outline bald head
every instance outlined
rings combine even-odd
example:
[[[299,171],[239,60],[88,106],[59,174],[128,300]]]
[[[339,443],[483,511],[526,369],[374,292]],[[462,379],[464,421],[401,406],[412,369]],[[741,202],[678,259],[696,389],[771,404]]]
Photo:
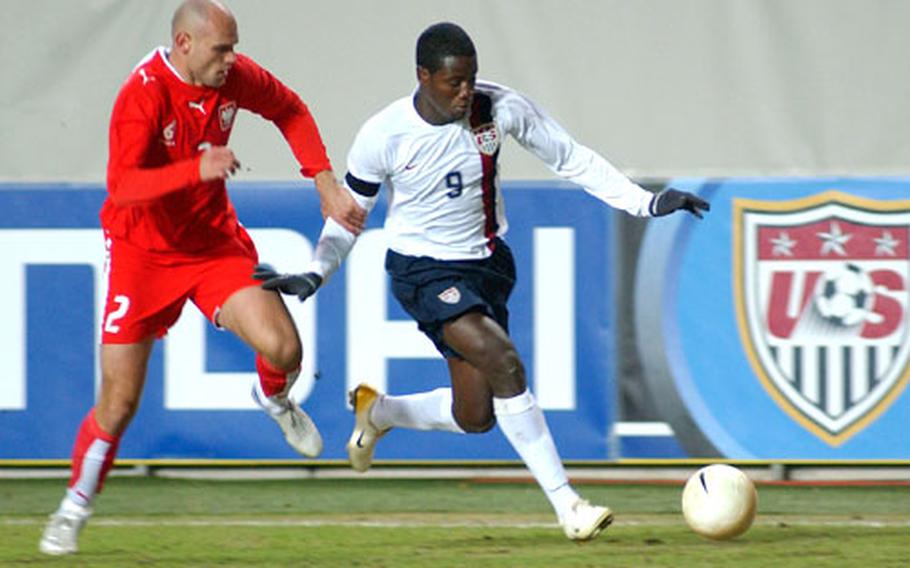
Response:
[[[228,21],[234,21],[233,15],[228,8],[216,0],[185,0],[177,9],[172,17],[171,30],[172,39],[181,31],[198,33],[203,29],[212,24],[224,24]]]
[[[236,58],[234,47],[238,40],[237,22],[229,9],[216,0],[185,0],[174,13],[172,20],[172,46],[168,58],[183,78],[189,83],[217,88],[224,84],[228,73]]]

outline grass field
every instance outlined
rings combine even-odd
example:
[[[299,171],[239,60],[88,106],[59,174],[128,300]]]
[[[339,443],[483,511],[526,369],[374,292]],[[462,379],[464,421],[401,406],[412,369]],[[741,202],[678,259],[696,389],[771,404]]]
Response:
[[[616,523],[598,539],[587,544],[575,544],[564,538],[544,498],[535,485],[462,481],[342,480],[234,481],[169,480],[153,478],[112,478],[97,504],[95,517],[82,534],[80,552],[76,557],[52,558],[37,553],[37,544],[46,516],[59,502],[64,484],[62,480],[0,480],[0,566],[79,566],[102,567],[155,566],[261,566],[398,568],[403,567],[691,567],[714,566],[757,567],[910,567],[910,487],[839,487],[759,486],[759,516],[750,531],[736,540],[721,543],[704,540],[688,530],[679,511],[680,486],[597,484],[578,486],[591,501],[608,503],[616,513]]]

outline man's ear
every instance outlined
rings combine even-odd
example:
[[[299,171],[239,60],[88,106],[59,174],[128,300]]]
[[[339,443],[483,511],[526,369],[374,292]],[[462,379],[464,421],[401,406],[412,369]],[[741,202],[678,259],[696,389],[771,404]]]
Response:
[[[174,38],[174,44],[177,49],[179,49],[182,54],[186,55],[190,51],[192,43],[192,37],[188,32],[184,31],[179,31]]]
[[[428,83],[432,74],[428,69],[422,66],[418,65],[416,68],[416,73],[418,82],[423,85]]]

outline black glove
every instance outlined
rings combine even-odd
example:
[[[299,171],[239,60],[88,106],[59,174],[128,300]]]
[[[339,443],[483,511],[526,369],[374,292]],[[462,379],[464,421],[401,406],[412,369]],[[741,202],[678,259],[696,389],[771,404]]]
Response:
[[[322,277],[313,272],[309,272],[298,274],[279,274],[270,264],[258,264],[254,269],[253,278],[263,281],[262,288],[268,290],[275,290],[287,295],[296,295],[302,302],[315,293],[322,283]]]
[[[710,204],[694,194],[673,189],[667,189],[655,195],[650,204],[649,209],[652,216],[658,217],[667,215],[681,209],[688,211],[700,219],[704,217],[700,210],[710,211]]]

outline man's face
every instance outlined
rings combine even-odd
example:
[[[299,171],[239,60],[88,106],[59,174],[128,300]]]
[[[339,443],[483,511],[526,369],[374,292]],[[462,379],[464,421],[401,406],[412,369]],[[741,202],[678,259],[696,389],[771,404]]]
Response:
[[[229,71],[236,60],[234,48],[238,41],[238,33],[236,23],[233,17],[219,14],[197,30],[195,34],[188,38],[188,50],[186,56],[188,68],[194,84],[217,88],[225,83]]]
[[[421,94],[439,119],[439,123],[453,122],[462,119],[468,112],[471,106],[478,67],[476,56],[448,56],[443,59],[441,67],[433,73],[423,67],[418,67],[418,76]]]

